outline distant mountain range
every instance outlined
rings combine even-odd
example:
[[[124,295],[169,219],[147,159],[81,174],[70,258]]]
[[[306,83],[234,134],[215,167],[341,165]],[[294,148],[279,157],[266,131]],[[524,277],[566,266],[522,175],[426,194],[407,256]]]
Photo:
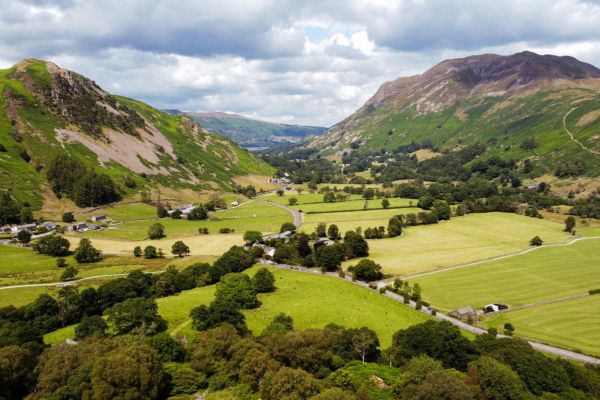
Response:
[[[207,129],[228,137],[246,148],[268,148],[276,144],[289,143],[296,143],[310,135],[319,135],[326,131],[328,128],[309,126],[291,125],[264,121],[253,119],[239,115],[220,112],[183,112],[176,110],[164,110],[172,114],[183,114],[195,120]]]
[[[253,174],[271,175],[275,170],[252,153],[242,148],[231,140],[207,131],[195,121],[183,115],[171,116],[138,101],[109,94],[92,81],[74,72],[63,69],[50,62],[30,59],[20,62],[11,68],[0,71],[0,189],[9,191],[19,203],[39,208],[46,197],[52,195],[46,176],[49,165],[57,155],[66,153],[89,168],[105,173],[113,179],[124,194],[134,192],[142,187],[166,187],[214,190],[230,190],[235,187],[235,177]]]
[[[522,52],[508,56],[487,54],[443,61],[420,75],[402,78],[383,84],[371,99],[357,111],[305,146],[318,149],[325,155],[342,151],[369,151],[390,149],[413,142],[418,143],[429,141],[438,149],[452,151],[474,143],[485,143],[488,149],[483,157],[499,156],[504,159],[536,160],[536,166],[546,172],[552,172],[559,168],[576,168],[588,175],[600,176],[600,69],[571,57],[540,55],[530,52]]]

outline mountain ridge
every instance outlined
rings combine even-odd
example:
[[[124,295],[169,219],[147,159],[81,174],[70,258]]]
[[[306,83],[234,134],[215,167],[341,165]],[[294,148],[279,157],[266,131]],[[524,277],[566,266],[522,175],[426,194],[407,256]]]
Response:
[[[382,84],[375,94],[358,110],[306,145],[327,154],[342,150],[348,150],[353,142],[360,144],[360,149],[369,151],[416,142],[430,140],[441,149],[450,150],[479,141],[489,145],[488,155],[502,154],[520,159],[536,156],[554,167],[581,155],[581,148],[570,140],[565,128],[571,129],[582,143],[595,151],[600,149],[596,134],[600,129],[600,118],[590,119],[589,114],[600,108],[600,69],[569,56],[538,55],[531,52],[522,52],[507,56],[487,54],[442,61],[420,75],[404,77]],[[536,152],[523,152],[515,149],[526,136],[536,136],[540,145]],[[600,162],[595,159],[587,160],[586,172],[596,175],[600,172]],[[579,111],[569,115],[563,127],[562,118],[575,106]],[[579,124],[582,119],[587,123]]]
[[[61,153],[67,153],[93,169],[104,172],[116,180],[124,192],[131,193],[136,190],[127,186],[126,182],[135,187],[159,185],[200,190],[232,190],[235,186],[234,177],[255,174],[270,175],[274,170],[255,156],[229,139],[209,132],[192,119],[182,115],[171,116],[138,101],[106,92],[91,80],[48,61],[27,59],[10,68],[0,72],[0,142],[5,150],[0,155],[0,183],[3,187],[12,188],[13,196],[19,200],[32,199],[34,208],[41,205],[40,187],[47,184],[45,174],[52,159]]]

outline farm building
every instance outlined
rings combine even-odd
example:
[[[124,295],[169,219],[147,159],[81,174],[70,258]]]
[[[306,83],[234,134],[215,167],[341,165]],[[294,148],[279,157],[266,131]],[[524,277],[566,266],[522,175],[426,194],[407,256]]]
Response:
[[[11,233],[14,235],[18,234],[20,231],[25,230],[31,231],[36,229],[37,228],[37,224],[33,223],[29,224],[27,224],[12,226],[10,229]]]
[[[95,216],[92,216],[91,220],[94,222],[98,222],[107,220],[107,216],[105,215],[99,215]]]
[[[477,316],[477,312],[470,306],[468,306],[448,313],[448,315],[461,320],[466,320],[470,317],[474,320]]]

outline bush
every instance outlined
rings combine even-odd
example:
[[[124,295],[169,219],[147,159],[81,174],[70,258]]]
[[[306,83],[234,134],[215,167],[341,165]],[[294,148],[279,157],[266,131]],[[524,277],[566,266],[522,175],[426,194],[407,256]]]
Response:
[[[157,207],[157,217],[160,218],[164,218],[169,216],[168,212],[166,208],[160,205],[158,206]]]
[[[75,327],[75,339],[80,340],[93,334],[104,335],[108,327],[105,321],[102,317],[97,315],[91,316],[84,316],[79,324]]]
[[[73,213],[71,212],[65,212],[62,217],[62,221],[66,223],[71,223],[75,221],[75,218]]]
[[[76,268],[72,267],[67,267],[63,273],[61,275],[61,281],[68,281],[73,280],[75,279],[77,274],[78,274],[78,270]]]
[[[142,254],[142,250],[140,246],[136,246],[133,251],[134,256],[137,257],[141,257],[143,253]]]
[[[205,235],[209,234],[209,229],[205,227],[202,227],[198,229],[198,233],[200,234],[204,234]]]
[[[543,242],[543,240],[538,236],[536,236],[530,240],[530,245],[533,246],[542,246]]]
[[[223,227],[219,229],[219,233],[225,234],[232,233],[235,231],[233,228]]]
[[[203,373],[197,372],[187,363],[182,364],[180,363],[166,363],[164,367],[169,384],[170,390],[169,394],[173,396],[181,394],[194,394],[200,389],[207,387],[206,377]]]
[[[182,362],[186,360],[187,356],[186,350],[180,342],[176,340],[167,332],[161,332],[147,339],[147,343],[158,352],[159,355],[162,362]]]
[[[17,240],[24,245],[30,242],[31,241],[32,233],[27,230],[20,230],[17,235]]]
[[[60,257],[56,259],[56,264],[58,268],[63,268],[67,266],[66,260],[64,258]]]
[[[296,230],[296,226],[292,223],[291,222],[287,222],[283,224],[282,224],[280,229],[280,233],[282,233],[288,231],[292,231],[292,232]]]

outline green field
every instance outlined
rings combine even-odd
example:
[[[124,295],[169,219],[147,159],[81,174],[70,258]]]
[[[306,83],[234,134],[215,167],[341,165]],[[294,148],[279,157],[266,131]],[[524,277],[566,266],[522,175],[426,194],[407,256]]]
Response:
[[[573,237],[562,232],[563,224],[513,214],[493,212],[495,213],[473,214],[463,217],[459,217],[433,225],[410,227],[405,229],[402,237],[390,239],[369,240],[370,253],[369,257],[382,265],[386,273],[399,274],[403,275],[480,260],[529,248],[529,239],[538,234],[546,243],[563,242]],[[355,262],[354,260],[345,264],[345,267]],[[363,228],[371,225],[362,223]]]
[[[358,211],[383,209],[382,203],[382,199],[367,200],[361,199],[340,202],[326,203],[304,204],[293,206],[294,209],[308,213],[323,213],[341,211]],[[389,200],[389,208],[410,207],[416,205],[417,201],[412,199],[390,198]]]
[[[272,193],[268,194],[263,197],[266,200],[273,201],[283,205],[289,205],[289,199],[293,197],[297,199],[297,203],[298,205],[319,203],[323,203],[323,199],[324,195],[321,193],[308,193],[305,191],[299,194],[294,190],[290,191],[285,191],[285,194],[282,196]],[[360,200],[362,197],[359,195],[350,195],[349,200]]]
[[[320,222],[324,222],[328,224],[336,224],[342,233],[361,227],[363,229],[381,226],[387,227],[390,218],[398,214],[415,213],[422,211],[420,208],[407,208],[397,209],[386,209],[351,212],[337,212],[314,214],[304,214],[303,223],[300,230],[309,233],[313,231]]]
[[[53,295],[58,289],[54,287],[33,287],[29,288],[7,289],[0,290],[0,307],[12,306],[19,307],[32,302],[40,295],[46,293]]]
[[[439,272],[411,279],[411,282],[418,282],[422,288],[424,298],[436,306],[445,309],[454,309],[470,305],[477,309],[489,303],[501,302],[513,307],[545,300],[554,299],[586,292],[591,289],[600,288],[600,239],[581,240],[571,245],[543,248],[525,254],[457,269]]]
[[[276,278],[277,292],[258,295],[263,304],[257,309],[245,311],[249,328],[256,334],[260,333],[275,315],[282,312],[291,315],[296,329],[320,328],[332,322],[348,327],[368,326],[378,333],[384,347],[390,345],[393,333],[410,325],[422,322],[428,318],[424,315],[377,293],[333,277],[277,269],[271,268]],[[168,321],[171,330],[176,329],[186,333],[194,332],[187,322],[190,310],[197,305],[209,303],[213,299],[214,287],[205,287],[187,291],[178,295],[157,300],[160,314]],[[251,276],[256,268],[248,272]]]
[[[86,232],[82,236],[93,238],[124,240],[143,240],[147,238],[148,227],[154,223],[159,222],[164,225],[167,238],[179,238],[197,235],[199,228],[204,227],[208,228],[210,233],[217,233],[219,229],[224,227],[233,228],[237,232],[243,233],[247,230],[258,230],[264,232],[278,232],[280,227],[283,223],[292,221],[292,216],[288,211],[275,205],[259,201],[252,201],[235,208],[213,213],[210,220],[202,221],[190,221],[183,219],[175,219],[169,218],[144,220],[125,222],[101,231],[92,231]]]
[[[505,322],[511,322],[515,328],[515,335],[598,356],[600,352],[600,316],[597,312],[600,308],[600,295],[594,295],[558,303],[549,304],[533,308],[514,311],[493,316],[485,319],[482,325],[495,327],[501,332]]]

